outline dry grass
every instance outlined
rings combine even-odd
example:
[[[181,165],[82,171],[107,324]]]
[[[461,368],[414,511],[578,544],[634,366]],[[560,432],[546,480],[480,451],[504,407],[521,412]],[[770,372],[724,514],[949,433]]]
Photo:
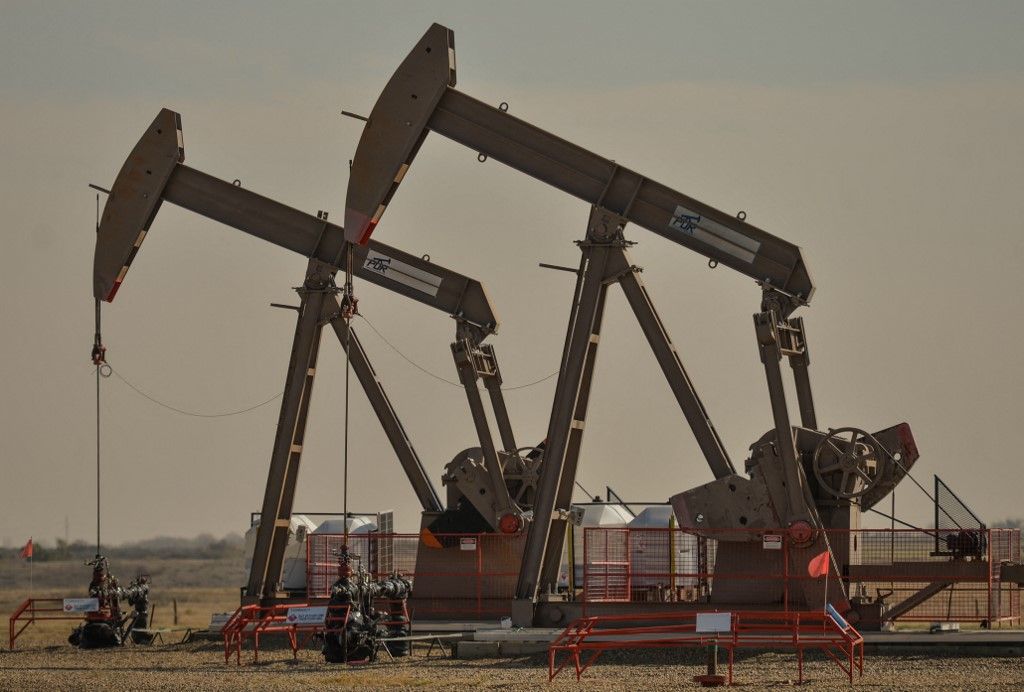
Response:
[[[213,612],[232,611],[239,605],[239,587],[246,579],[239,560],[202,560],[147,558],[143,559],[125,559],[111,565],[112,571],[124,584],[139,573],[151,576],[151,606],[153,628],[174,627],[173,603],[177,601],[178,627],[206,628]],[[38,598],[86,597],[91,571],[79,561],[37,562],[33,567],[33,596]],[[28,565],[19,560],[3,560],[0,566],[0,613],[8,616],[29,594]],[[17,647],[33,647],[63,644],[75,623],[64,621],[40,621],[30,626],[18,640]],[[8,641],[5,635],[2,642],[5,649]]]

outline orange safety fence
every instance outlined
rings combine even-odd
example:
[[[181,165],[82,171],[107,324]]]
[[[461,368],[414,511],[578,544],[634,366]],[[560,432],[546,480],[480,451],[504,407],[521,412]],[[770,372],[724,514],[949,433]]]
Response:
[[[410,615],[417,617],[490,619],[509,614],[519,572],[524,536],[487,533],[459,534],[389,534],[367,533],[348,535],[348,549],[372,578],[383,578],[397,571],[412,582],[413,590],[409,602]],[[331,586],[338,577],[338,552],[346,540],[343,534],[314,533],[307,536],[306,593],[308,599],[329,598]]]
[[[9,618],[9,649],[13,650],[17,639],[26,629],[36,621],[45,620],[56,620],[81,621],[84,615],[80,612],[72,613],[65,612],[63,598],[29,598],[22,602]]]
[[[815,588],[805,568],[804,549],[793,546],[785,529],[702,530],[701,534],[680,528],[583,528],[582,549],[574,552],[576,576],[569,598],[586,603],[704,603],[729,602],[723,594],[744,592],[747,599],[756,592],[757,602],[797,611],[807,604],[805,591]],[[1021,620],[1020,587],[1014,582],[1001,580],[1001,563],[1021,561],[1020,532],[1016,529],[986,529],[938,539],[935,531],[907,529],[827,530],[826,537],[838,564],[847,565],[839,576],[849,597],[884,602],[893,619],[908,621],[962,621],[998,625]],[[409,609],[419,618],[491,619],[510,614],[525,536],[494,534],[368,534],[350,534],[348,547],[372,577],[381,578],[397,570],[414,583]],[[306,542],[307,600],[326,599],[337,576],[337,552],[346,538],[339,534],[310,534]],[[721,542],[746,544],[739,560],[732,544],[729,555],[719,556]]]
[[[554,679],[569,663],[573,664],[577,679],[607,650],[720,646],[728,652],[728,683],[732,685],[735,648],[793,649],[797,655],[799,682],[803,683],[803,658],[806,649],[821,650],[840,667],[852,684],[855,672],[863,676],[864,644],[862,636],[832,609],[831,612],[811,611],[768,612],[750,611],[716,613],[729,618],[728,630],[710,631],[701,627],[700,618],[711,613],[681,612],[634,615],[610,615],[583,617],[572,622],[549,646],[549,681]]]
[[[329,610],[324,622],[297,624],[288,619],[288,610],[309,607],[308,603],[291,603],[270,606],[248,605],[239,607],[224,625],[221,631],[224,643],[225,664],[229,663],[232,654],[236,655],[236,665],[241,665],[241,652],[246,638],[253,640],[253,662],[258,663],[261,635],[273,633],[284,633],[287,637],[294,659],[298,657],[298,650],[306,645],[315,634],[343,630],[347,624],[350,611],[349,605],[336,607],[345,611],[343,615],[331,615]]]
[[[787,531],[780,529],[707,530],[700,533],[685,529],[589,527],[584,529],[581,591],[574,595],[585,603],[608,602],[669,602],[714,603],[716,583],[721,593],[756,590],[782,609],[799,609],[808,580],[814,579],[791,553],[801,549],[792,545]],[[826,531],[828,543],[838,564],[847,565],[839,576],[851,598],[884,599],[888,606],[906,606],[896,619],[911,621],[974,621],[990,625],[1021,621],[1020,587],[1015,583],[1001,580],[1000,565],[1021,561],[1019,529],[985,529],[961,538],[956,550],[937,550],[935,532],[920,530],[863,529]],[[719,559],[719,546],[723,541],[745,544],[741,553],[746,559]]]

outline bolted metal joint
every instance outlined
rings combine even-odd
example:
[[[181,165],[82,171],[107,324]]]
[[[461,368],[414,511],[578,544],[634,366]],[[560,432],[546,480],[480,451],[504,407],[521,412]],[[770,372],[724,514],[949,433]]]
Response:
[[[628,220],[618,214],[597,206],[592,206],[587,226],[587,241],[603,244],[609,243],[624,242],[623,231]]]

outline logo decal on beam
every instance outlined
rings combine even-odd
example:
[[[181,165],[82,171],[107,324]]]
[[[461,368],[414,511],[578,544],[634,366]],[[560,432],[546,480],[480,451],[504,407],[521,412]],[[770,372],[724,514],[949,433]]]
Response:
[[[378,252],[371,250],[367,254],[363,268],[395,282],[409,287],[431,296],[436,296],[442,282],[441,278]]]
[[[690,236],[708,245],[748,263],[752,263],[760,247],[761,243],[757,241],[687,209],[681,206],[677,206],[674,214],[670,220],[669,227]]]

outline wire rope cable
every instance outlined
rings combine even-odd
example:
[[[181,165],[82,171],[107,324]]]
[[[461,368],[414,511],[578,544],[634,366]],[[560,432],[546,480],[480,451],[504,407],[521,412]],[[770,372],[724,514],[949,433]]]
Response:
[[[432,378],[455,387],[463,387],[462,383],[451,380],[439,375],[420,365],[407,356],[393,343],[388,339],[363,315],[361,313],[357,314],[381,340],[392,350],[404,360],[418,370]],[[544,382],[558,375],[559,371],[557,370],[547,375],[534,381],[520,385],[510,386],[501,386],[502,391],[513,391],[528,388]]]
[[[183,409],[167,403],[151,395],[130,381],[117,370],[111,367],[111,372],[123,383],[140,396],[161,407],[176,413],[187,416],[201,418],[220,418],[244,414],[260,408],[280,398],[283,394],[282,391],[258,403],[244,408],[217,413],[205,413]]]

